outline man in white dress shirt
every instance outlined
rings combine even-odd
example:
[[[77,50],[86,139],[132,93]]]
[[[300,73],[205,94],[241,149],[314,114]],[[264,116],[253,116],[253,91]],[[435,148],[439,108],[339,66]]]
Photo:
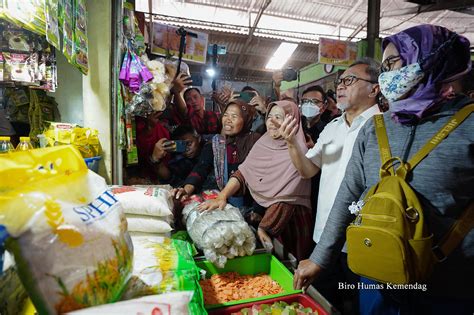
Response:
[[[337,105],[343,112],[342,116],[334,119],[327,125],[321,133],[315,146],[304,155],[299,149],[294,138],[296,121],[291,117],[287,117],[281,126],[281,130],[289,148],[290,155],[293,163],[303,178],[311,178],[321,171],[321,178],[320,182],[315,226],[313,240],[318,243],[346,170],[346,167],[351,156],[354,143],[361,128],[373,115],[380,113],[377,101],[380,90],[378,85],[379,65],[374,59],[364,58],[351,65],[341,76],[337,82]],[[347,268],[347,255],[344,248],[338,264],[327,270],[313,285],[337,308],[343,311],[343,296],[349,296],[353,303],[357,303],[357,291],[349,292],[347,285],[343,290],[340,284],[347,284],[359,281],[358,277]],[[307,268],[311,268],[313,263],[308,259],[301,261],[295,274],[295,279],[298,279],[298,272],[302,272]],[[358,309],[357,304],[352,306],[354,310]]]

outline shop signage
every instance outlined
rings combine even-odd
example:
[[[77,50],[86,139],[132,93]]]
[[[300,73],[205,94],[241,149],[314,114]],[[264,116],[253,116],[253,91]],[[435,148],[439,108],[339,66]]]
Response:
[[[320,38],[318,57],[318,62],[322,64],[329,64],[341,66],[348,66],[356,60],[357,56],[357,43],[348,41],[335,40],[335,39]]]
[[[167,55],[168,52],[177,58],[179,53],[180,37],[176,32],[178,27],[163,24],[155,22],[153,22],[151,53],[159,55]],[[208,45],[208,34],[199,32],[193,30],[193,33],[197,34],[197,39],[188,35],[186,38],[186,49],[183,55],[183,60],[201,63],[206,63],[206,56]]]

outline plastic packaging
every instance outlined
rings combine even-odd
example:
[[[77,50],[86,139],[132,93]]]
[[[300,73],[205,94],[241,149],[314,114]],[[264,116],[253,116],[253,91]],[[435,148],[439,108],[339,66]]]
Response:
[[[103,178],[88,170],[79,152],[70,145],[10,153],[7,157],[0,156],[0,189],[2,193],[0,205],[0,224],[5,226],[10,236],[6,242],[6,249],[14,254],[19,276],[39,314],[59,314],[91,306],[114,302],[119,299],[131,274],[133,249],[127,230],[127,225],[120,204],[108,188]]]
[[[15,150],[11,142],[10,141],[10,137],[5,136],[1,136],[3,137],[0,137],[0,154],[9,153],[7,152],[12,152]]]
[[[118,315],[143,314],[160,315],[185,315],[190,314],[188,307],[188,303],[191,299],[193,293],[189,291],[183,291],[181,292],[177,292],[148,296],[132,300],[115,303],[91,308],[74,312],[67,314],[76,315],[93,315],[102,314],[107,315],[111,314]]]
[[[33,145],[32,145],[29,137],[20,137],[20,141],[16,148],[16,151],[27,151],[33,149]]]
[[[122,299],[130,299],[145,295],[181,291],[192,291],[194,292],[190,307],[191,314],[198,314],[200,315],[204,313],[203,300],[198,281],[200,276],[199,271],[193,258],[191,245],[187,242],[163,237],[137,236],[133,236],[132,240],[134,248],[134,253],[133,272]]]
[[[207,259],[217,266],[221,268],[225,266],[227,259],[231,259],[238,256],[252,255],[255,248],[255,236],[254,234],[240,213],[239,209],[228,204],[223,210],[217,210],[202,212],[197,211],[198,202],[193,201],[185,206],[183,210],[183,223],[185,224],[190,236],[198,248],[202,249]]]

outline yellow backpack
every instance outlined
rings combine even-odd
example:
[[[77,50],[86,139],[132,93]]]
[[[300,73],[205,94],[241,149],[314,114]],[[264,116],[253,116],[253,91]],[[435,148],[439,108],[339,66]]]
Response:
[[[422,205],[418,198],[416,193],[405,180],[408,173],[432,150],[474,110],[474,103],[463,108],[451,118],[449,122],[438,131],[434,137],[407,162],[403,162],[399,157],[391,157],[390,148],[382,115],[375,115],[374,120],[382,164],[380,171],[380,181],[370,189],[356,213],[356,220],[348,227],[346,232],[349,268],[356,274],[384,283],[407,284],[427,280],[431,273],[436,262],[444,260],[474,226],[474,203],[472,202],[437,246],[433,246],[433,236],[429,231],[425,223]],[[393,169],[394,162],[399,162],[398,169]]]

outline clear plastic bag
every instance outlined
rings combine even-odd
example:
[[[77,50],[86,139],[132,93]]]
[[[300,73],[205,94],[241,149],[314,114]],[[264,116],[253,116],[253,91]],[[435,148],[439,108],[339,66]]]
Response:
[[[251,255],[255,249],[255,236],[254,234],[240,213],[239,209],[228,204],[223,210],[217,210],[202,212],[197,211],[198,202],[191,202],[184,207],[183,212],[183,223],[185,224],[190,236],[198,248],[202,249],[207,259],[217,266],[221,268],[225,266],[227,260],[239,256]]]

